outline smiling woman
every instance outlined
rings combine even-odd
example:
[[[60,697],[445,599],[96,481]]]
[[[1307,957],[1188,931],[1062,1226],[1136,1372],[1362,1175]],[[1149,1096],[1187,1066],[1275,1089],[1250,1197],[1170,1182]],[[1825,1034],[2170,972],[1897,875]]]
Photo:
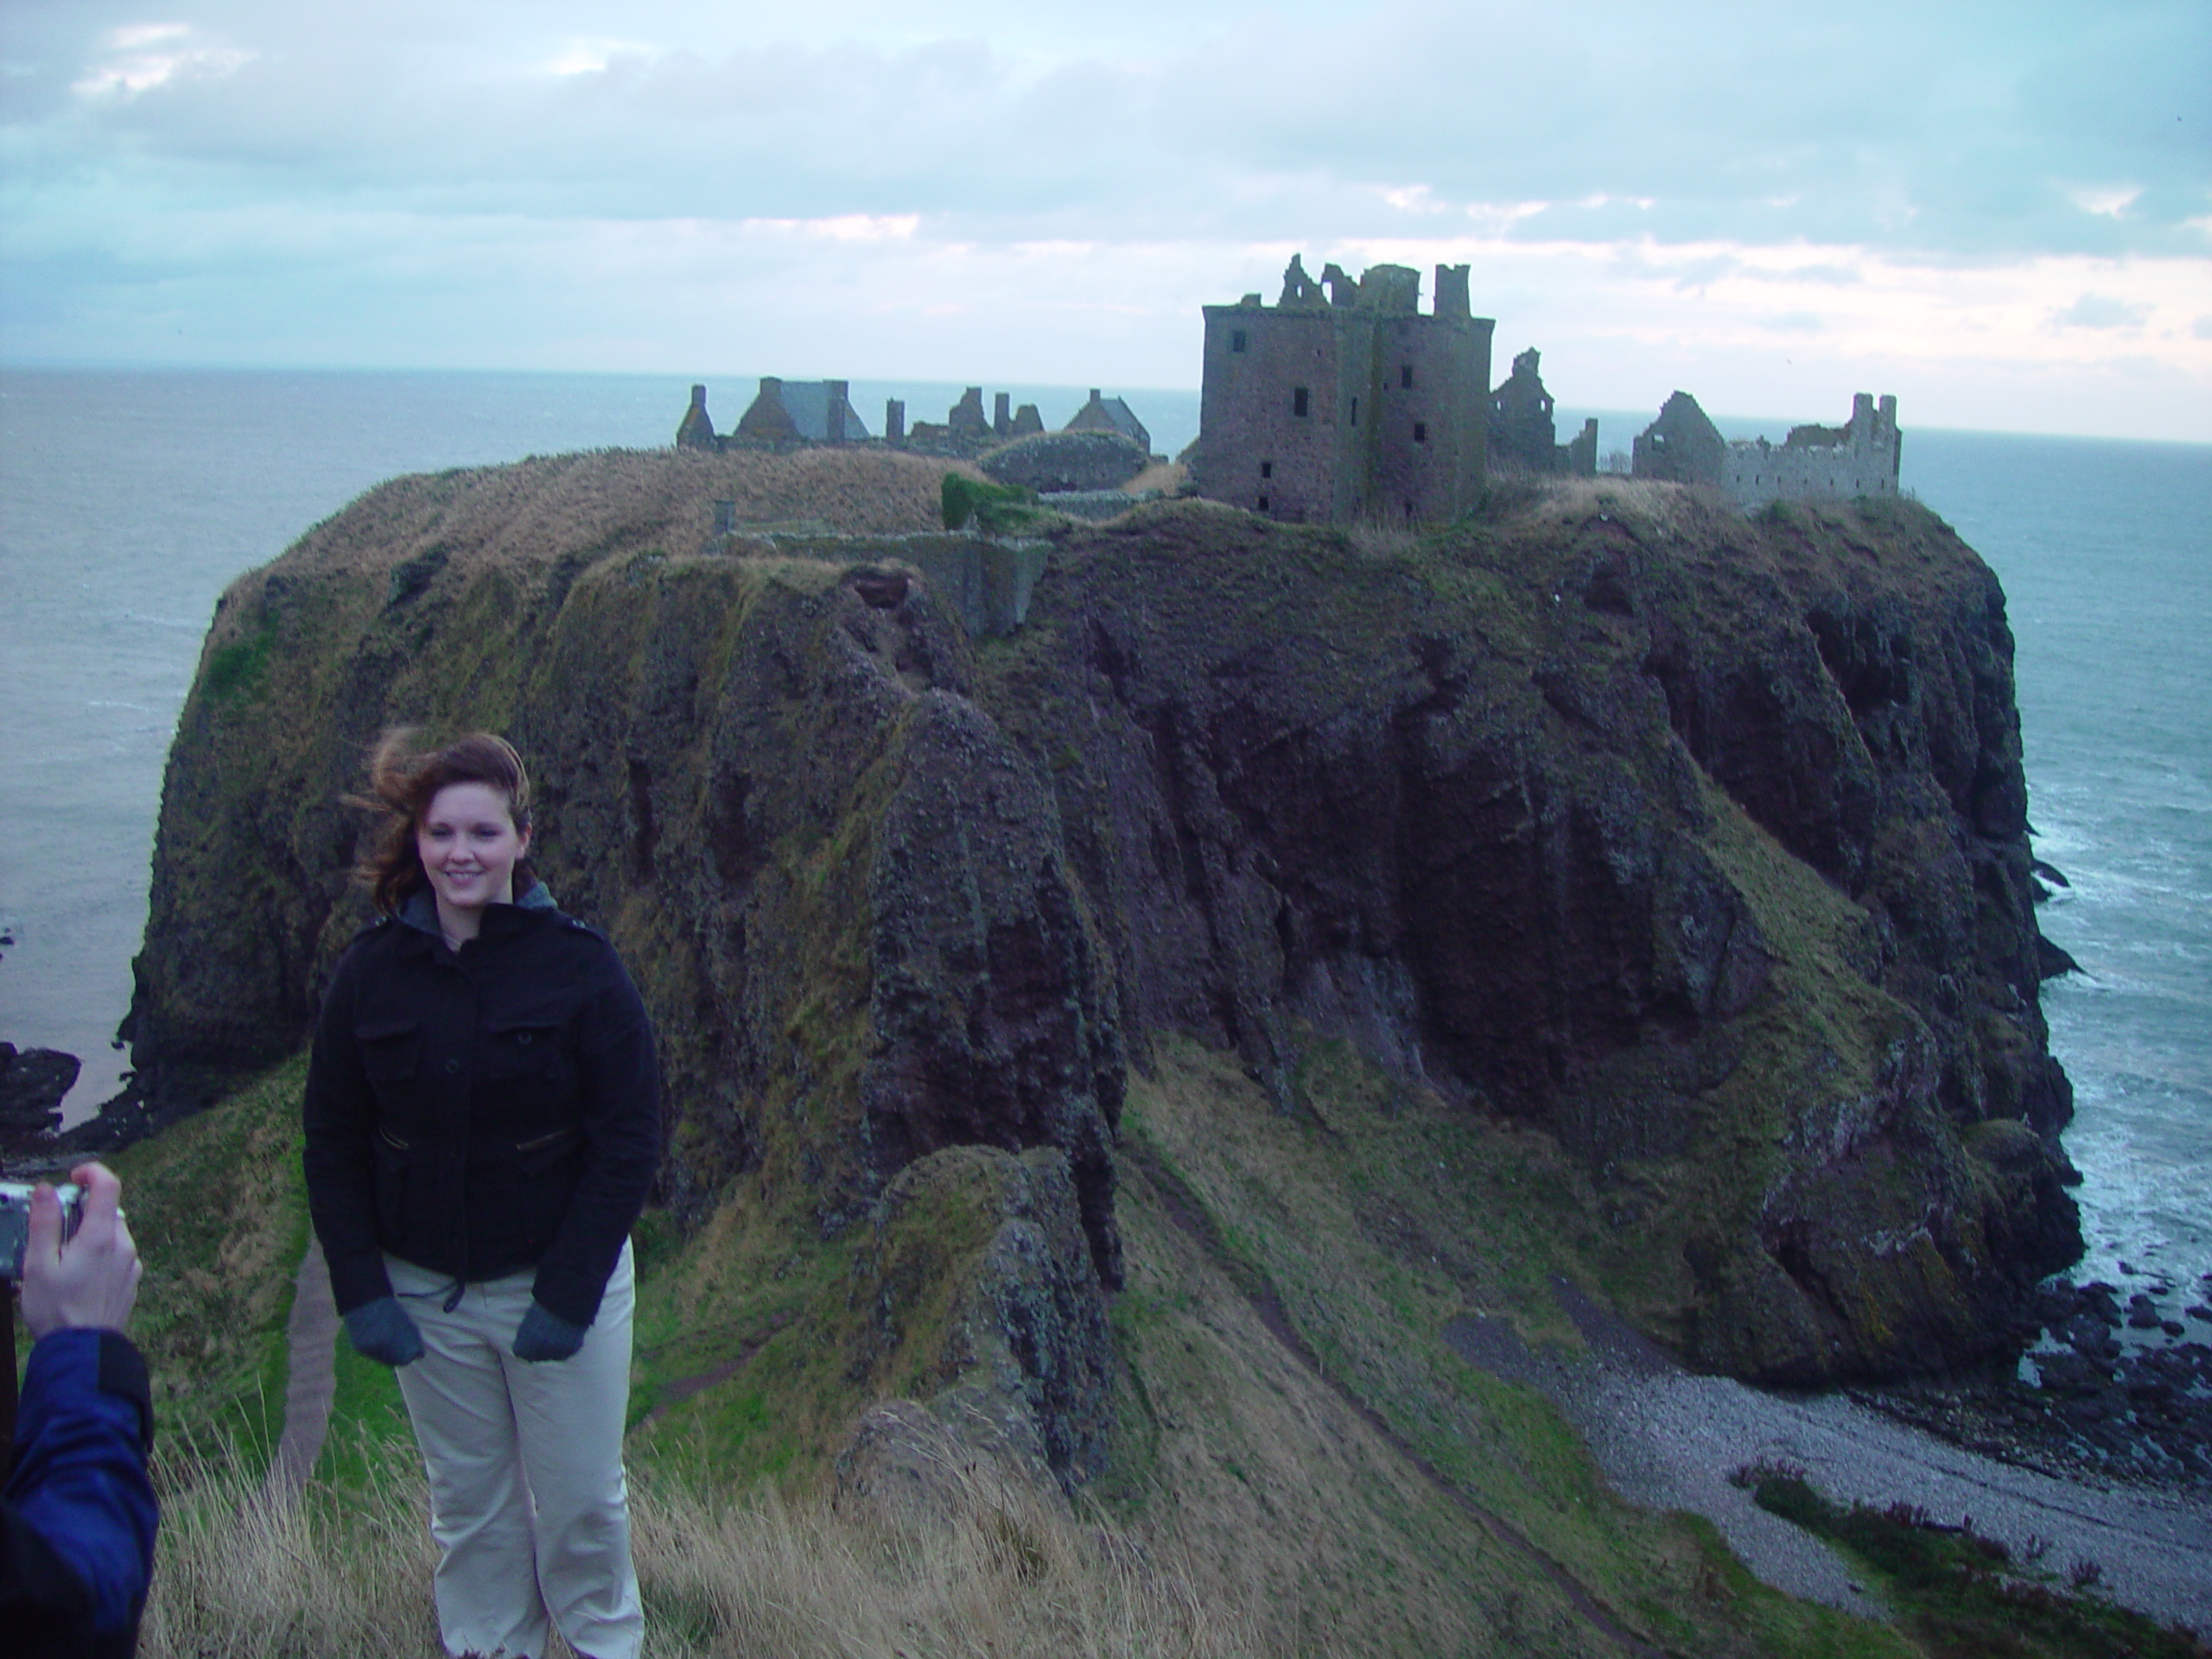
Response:
[[[395,1367],[430,1480],[438,1618],[448,1650],[540,1654],[556,1626],[579,1652],[634,1659],[643,1636],[621,1455],[632,1349],[632,1265],[629,1239],[658,1159],[658,1084],[653,1039],[639,996],[607,940],[558,911],[524,861],[531,839],[529,774],[504,739],[480,732],[425,753],[401,731],[377,746],[366,805],[384,818],[363,874],[386,919],[359,938],[338,964],[319,1017],[306,1085],[304,1159],[311,1215],[349,1339],[364,1357]]]

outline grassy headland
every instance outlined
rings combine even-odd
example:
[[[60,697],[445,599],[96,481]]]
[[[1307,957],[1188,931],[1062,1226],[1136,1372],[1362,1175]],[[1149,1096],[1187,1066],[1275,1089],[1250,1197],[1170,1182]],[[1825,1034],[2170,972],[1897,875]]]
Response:
[[[561,902],[614,937],[656,1017],[676,1119],[660,1205],[642,1226],[633,1453],[652,1606],[677,1651],[972,1652],[999,1618],[1002,1651],[1904,1655],[1911,1635],[1789,1600],[1751,1580],[1703,1522],[1621,1503],[1549,1402],[1462,1361],[1441,1334],[1461,1314],[1503,1319],[1539,1348],[1580,1343],[1552,1288],[1562,1278],[1710,1366],[1798,1382],[1942,1364],[2005,1342],[2011,1303],[2071,1236],[2048,1137],[2063,1119],[2037,1016],[2026,835],[2001,594],[1947,526],[1911,504],[1792,509],[1749,522],[1670,488],[1592,481],[1502,489],[1469,521],[1433,535],[1278,525],[1205,503],[1161,503],[1102,527],[1060,526],[1019,632],[978,642],[883,538],[935,526],[942,470],[908,456],[572,456],[385,485],[226,594],[170,761],[138,1007],[139,1065],[156,1090],[290,1054],[363,902],[346,880],[358,826],[338,805],[373,734],[397,721],[506,729],[541,776],[540,863]],[[132,1153],[133,1212],[174,1285],[149,1306],[167,1396],[215,1419],[275,1395],[270,1356],[301,1242],[292,1066]],[[422,1587],[390,1377],[346,1359],[323,1464],[281,1544],[329,1567],[333,1607],[357,1557]],[[954,1440],[961,1479],[918,1521],[864,1477],[881,1454],[930,1490],[938,1452],[855,1438],[873,1411],[903,1401]],[[181,1509],[217,1513],[255,1467],[215,1456],[171,1470]],[[320,1652],[359,1641],[279,1600],[246,1622]],[[223,1591],[194,1587],[174,1629],[213,1630]],[[426,1595],[387,1598],[385,1637],[410,1643]],[[740,535],[711,536],[712,503],[735,499]]]

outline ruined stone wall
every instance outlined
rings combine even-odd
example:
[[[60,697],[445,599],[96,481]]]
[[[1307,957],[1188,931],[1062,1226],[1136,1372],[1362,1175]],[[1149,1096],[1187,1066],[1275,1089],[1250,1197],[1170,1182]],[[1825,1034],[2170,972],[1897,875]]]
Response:
[[[1730,443],[1723,461],[1721,482],[1724,493],[1737,507],[1748,512],[1781,499],[1851,499],[1864,496],[1894,496],[1897,493],[1901,447],[1894,396],[1884,396],[1878,409],[1871,394],[1857,394],[1850,423],[1841,429],[1806,426],[1793,429],[1784,444],[1777,447],[1764,440]]]

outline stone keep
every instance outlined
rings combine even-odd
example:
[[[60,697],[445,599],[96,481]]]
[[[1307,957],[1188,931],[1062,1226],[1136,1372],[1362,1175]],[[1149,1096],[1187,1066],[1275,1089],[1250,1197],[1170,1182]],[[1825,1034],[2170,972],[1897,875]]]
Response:
[[[1198,494],[1288,522],[1346,523],[1363,518],[1407,524],[1450,522],[1474,506],[1484,484],[1492,320],[1470,315],[1467,266],[1437,266],[1433,311],[1419,310],[1420,274],[1400,265],[1374,266],[1355,283],[1332,264],[1316,283],[1294,256],[1275,307],[1250,293],[1236,304],[1205,307],[1201,429],[1191,472]]]

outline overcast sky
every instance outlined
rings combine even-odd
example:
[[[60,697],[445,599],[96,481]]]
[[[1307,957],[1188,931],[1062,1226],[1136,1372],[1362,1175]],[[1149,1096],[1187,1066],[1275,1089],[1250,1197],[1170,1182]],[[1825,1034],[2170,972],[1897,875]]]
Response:
[[[269,0],[3,0],[0,36],[0,359],[31,362],[552,369],[1152,386],[1197,385],[1201,304],[1278,289],[1286,259],[1372,264],[1470,263],[1477,310],[1497,318],[1496,369],[1531,343],[1563,404],[1643,410],[1684,386],[1717,413],[1840,419],[1853,390],[1897,392],[1904,423],[2212,440],[2212,0],[2116,0],[1492,5],[1441,0],[1177,0],[1062,8],[1046,0],[875,0],[824,5]]]

